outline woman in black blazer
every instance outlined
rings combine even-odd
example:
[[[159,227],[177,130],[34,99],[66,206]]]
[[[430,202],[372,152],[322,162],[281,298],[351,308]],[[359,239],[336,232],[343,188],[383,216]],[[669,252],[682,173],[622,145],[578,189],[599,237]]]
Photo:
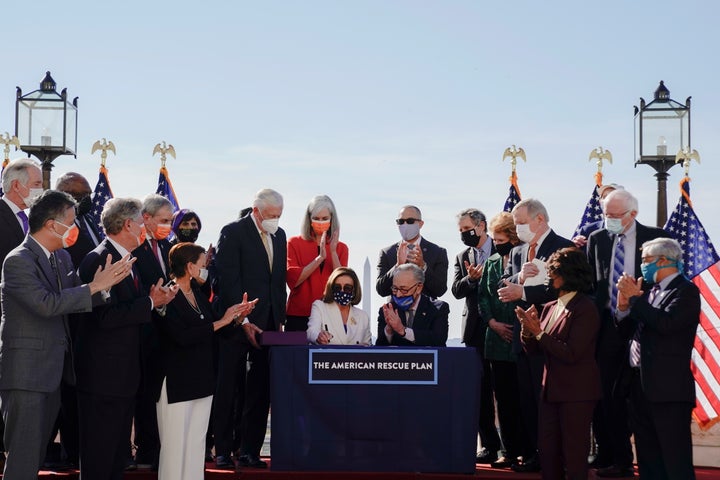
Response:
[[[207,298],[200,290],[200,285],[207,277],[205,248],[191,243],[180,243],[172,247],[169,253],[170,274],[180,290],[159,321],[161,349],[161,365],[163,380],[160,391],[156,392],[158,425],[161,443],[158,480],[196,480],[204,478],[204,463],[205,441],[215,385],[213,362],[213,336],[214,332],[233,323],[238,325],[253,308],[256,301],[248,302],[245,294],[242,302],[228,308],[222,318],[215,314]]]

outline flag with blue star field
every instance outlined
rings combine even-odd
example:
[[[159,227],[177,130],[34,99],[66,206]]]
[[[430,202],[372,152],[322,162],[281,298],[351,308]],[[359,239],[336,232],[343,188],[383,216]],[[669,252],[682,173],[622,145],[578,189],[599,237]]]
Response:
[[[514,207],[521,199],[519,188],[517,184],[517,175],[515,171],[513,171],[510,180],[511,185],[510,186],[508,196],[503,207],[503,211],[507,212],[511,212]]]
[[[179,204],[170,180],[169,177],[168,171],[164,165],[160,169],[157,188],[156,193],[165,197],[170,201],[173,206],[173,213],[179,209]]]
[[[96,226],[101,239],[105,238],[104,230],[102,227],[100,218],[105,204],[109,199],[113,198],[113,194],[108,179],[108,172],[105,166],[101,166],[100,169],[98,179],[92,197],[93,206],[89,214],[92,218],[92,220]]]
[[[707,429],[720,420],[720,269],[718,265],[720,258],[704,228],[694,211],[690,198],[690,179],[686,175],[680,183],[682,195],[676,207],[664,227],[667,232],[680,243],[683,251],[685,274],[700,289],[701,301],[701,314],[692,355],[691,366],[696,384],[696,405],[693,415],[701,429]]]
[[[592,194],[585,207],[583,215],[573,234],[573,238],[581,234],[582,229],[588,225],[600,221],[602,218],[602,209],[600,203],[600,198],[598,190],[600,185],[595,185]]]

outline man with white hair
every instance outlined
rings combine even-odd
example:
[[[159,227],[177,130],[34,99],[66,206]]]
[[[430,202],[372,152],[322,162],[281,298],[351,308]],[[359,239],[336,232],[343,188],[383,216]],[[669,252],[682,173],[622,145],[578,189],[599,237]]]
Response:
[[[239,465],[266,469],[266,463],[259,458],[265,435],[270,402],[269,391],[269,348],[258,345],[258,335],[264,330],[278,330],[285,320],[287,295],[286,282],[287,245],[285,232],[277,226],[283,210],[283,197],[272,189],[263,189],[256,193],[251,213],[223,227],[217,245],[215,260],[217,271],[217,295],[221,311],[242,301],[243,294],[247,293],[249,299],[258,299],[255,309],[240,325],[230,325],[224,328],[219,339],[218,379],[215,397],[213,427],[215,438],[217,468],[235,469],[229,454],[235,452]]]
[[[597,476],[607,478],[629,477],[633,475],[631,446],[626,401],[613,395],[624,356],[625,344],[614,327],[613,318],[617,295],[616,283],[624,272],[634,278],[640,274],[640,247],[647,241],[668,235],[664,230],[643,225],[636,220],[639,208],[637,199],[627,190],[617,189],[609,194],[601,203],[603,210],[605,227],[592,233],[587,242],[587,255],[593,274],[593,285],[595,302],[601,317],[601,324],[596,353],[603,391],[603,396],[596,409],[593,422],[593,430],[598,446],[598,454],[592,466],[598,468]]]
[[[627,340],[620,385],[625,386],[635,440],[640,478],[695,479],[692,453],[691,414],[696,402],[694,379],[690,367],[692,351],[701,310],[700,289],[683,275],[682,249],[676,239],[658,238],[642,244],[641,279],[624,274],[618,282],[618,297],[616,307],[616,322],[621,335]]]

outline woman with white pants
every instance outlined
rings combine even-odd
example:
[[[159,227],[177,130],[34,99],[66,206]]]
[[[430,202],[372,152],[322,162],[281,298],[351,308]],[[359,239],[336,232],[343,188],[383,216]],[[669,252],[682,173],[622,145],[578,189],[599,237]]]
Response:
[[[221,318],[215,314],[208,300],[199,288],[207,277],[205,248],[192,243],[179,243],[168,252],[171,275],[179,290],[159,322],[162,374],[164,378],[160,391],[156,392],[158,427],[161,444],[158,480],[200,480],[204,478],[205,443],[215,384],[215,374],[213,366],[213,336],[215,331],[241,321],[254,307],[256,301],[248,302],[245,296],[243,302],[230,307]]]

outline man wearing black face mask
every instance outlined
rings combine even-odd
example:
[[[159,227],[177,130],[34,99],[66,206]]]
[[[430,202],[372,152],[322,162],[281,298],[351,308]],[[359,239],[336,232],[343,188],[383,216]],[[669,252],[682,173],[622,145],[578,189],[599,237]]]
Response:
[[[95,248],[102,239],[98,226],[93,223],[92,218],[89,214],[92,208],[92,202],[91,198],[92,190],[86,178],[78,173],[74,172],[68,172],[58,178],[55,189],[70,194],[78,204],[76,208],[77,215],[75,220],[80,232],[76,243],[66,249],[71,256],[75,268],[77,268],[87,254]]]
[[[494,462],[498,457],[497,452],[502,448],[495,424],[495,413],[492,388],[489,375],[483,374],[489,371],[489,364],[484,355],[485,334],[486,330],[481,324],[478,308],[478,286],[485,262],[495,251],[492,239],[487,235],[487,221],[485,215],[477,209],[472,208],[461,211],[457,216],[462,242],[468,247],[457,254],[454,269],[454,278],[451,290],[456,299],[466,299],[462,315],[463,339],[464,345],[475,347],[477,355],[478,370],[480,374],[479,417],[478,431],[481,439],[482,449],[477,456],[477,462],[485,464]]]

